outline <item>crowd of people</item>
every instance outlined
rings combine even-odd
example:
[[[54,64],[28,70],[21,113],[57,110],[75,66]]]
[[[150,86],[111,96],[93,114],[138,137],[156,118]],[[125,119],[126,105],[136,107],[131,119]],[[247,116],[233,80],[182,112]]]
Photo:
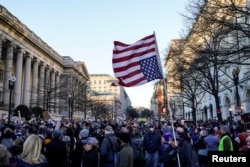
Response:
[[[250,127],[244,127],[236,125],[232,125],[218,124],[214,122],[205,123],[198,125],[183,122],[177,123],[172,123],[168,121],[163,121],[148,119],[144,122],[136,120],[125,120],[119,123],[109,120],[88,121],[37,121],[20,123],[18,122],[9,124],[4,122],[0,123],[0,167],[175,167],[179,166],[184,167],[207,167],[209,151],[250,151]]]

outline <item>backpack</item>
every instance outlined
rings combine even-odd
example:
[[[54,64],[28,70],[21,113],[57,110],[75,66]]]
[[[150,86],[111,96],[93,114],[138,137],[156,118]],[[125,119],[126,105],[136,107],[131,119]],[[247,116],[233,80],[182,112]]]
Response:
[[[110,138],[108,136],[107,138],[110,144],[112,150],[114,154],[113,156],[114,162],[114,164],[116,164],[118,157],[119,153],[114,147],[112,143]]]

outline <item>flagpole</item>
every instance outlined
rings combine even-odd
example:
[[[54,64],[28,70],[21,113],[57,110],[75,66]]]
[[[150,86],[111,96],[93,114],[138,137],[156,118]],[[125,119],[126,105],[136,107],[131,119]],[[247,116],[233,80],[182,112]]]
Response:
[[[158,45],[156,37],[155,32],[152,33],[154,33],[154,37],[156,42],[155,41],[156,45],[156,52],[158,56],[158,64],[160,68],[162,75],[163,79],[162,79],[163,81],[163,83],[164,93],[167,98],[167,90],[166,81],[163,74],[163,71],[160,59],[160,53],[159,55]],[[169,113],[170,113],[170,118],[172,130],[173,135],[175,144],[176,147],[177,145],[176,137],[174,129],[172,114],[173,116],[172,112],[172,108],[170,111],[169,109],[169,104],[167,104]],[[178,166],[181,167],[180,163],[180,159],[179,154],[177,151],[177,156]],[[164,104],[166,104],[165,101]]]

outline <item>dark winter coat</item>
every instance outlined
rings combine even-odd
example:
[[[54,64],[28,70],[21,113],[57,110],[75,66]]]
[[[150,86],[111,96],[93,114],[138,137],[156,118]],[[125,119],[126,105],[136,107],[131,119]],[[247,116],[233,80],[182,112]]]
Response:
[[[103,141],[100,148],[100,153],[102,158],[102,162],[105,163],[109,163],[114,161],[113,156],[114,158],[114,151],[118,151],[119,150],[119,146],[118,143],[117,138],[114,133],[109,133],[111,134],[107,134],[103,140]],[[109,137],[110,141],[108,139]],[[111,140],[111,145],[110,143]]]
[[[39,164],[30,164],[26,162],[21,159],[19,159],[17,163],[17,167],[48,167],[48,163],[47,162],[43,162]]]
[[[98,166],[100,162],[100,158],[99,153],[94,149],[89,150],[91,151],[85,152],[85,153],[82,159],[82,166],[80,167],[100,167]]]
[[[79,167],[81,166],[81,162],[83,154],[83,145],[81,141],[80,140],[76,142],[76,146],[72,153],[71,162],[71,167]]]
[[[48,166],[51,167],[63,167],[64,160],[66,156],[66,146],[65,142],[61,141],[59,138],[53,138],[51,142],[47,144],[46,149],[45,155],[48,161]]]
[[[192,167],[192,145],[188,142],[187,142],[185,138],[180,138],[179,141],[180,152],[179,153],[181,166],[184,167]]]
[[[161,134],[157,131],[152,132],[154,133],[149,132],[144,135],[143,144],[143,146],[144,150],[148,152],[149,153],[155,153],[156,151],[160,151],[161,149]]]

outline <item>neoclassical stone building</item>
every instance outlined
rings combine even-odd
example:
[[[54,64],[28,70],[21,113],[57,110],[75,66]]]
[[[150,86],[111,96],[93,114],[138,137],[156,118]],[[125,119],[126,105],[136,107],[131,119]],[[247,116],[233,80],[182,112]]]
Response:
[[[250,121],[250,76],[249,37],[243,33],[249,31],[249,14],[244,14],[243,10],[249,12],[249,1],[241,0],[239,1],[207,1],[202,8],[200,15],[196,18],[189,33],[185,39],[172,40],[169,51],[166,58],[166,66],[168,97],[168,102],[173,101],[175,105],[172,108],[173,111],[181,111],[183,119],[192,120],[194,115],[198,121],[206,121],[210,119],[217,119],[226,120],[231,124],[238,121]],[[180,81],[187,79],[182,86],[189,91],[182,96],[180,87],[176,87],[177,83],[176,76],[178,76]],[[185,94],[194,96],[185,97]],[[224,9],[229,9],[226,14]],[[183,67],[178,70],[174,71],[179,67]],[[230,26],[222,23],[229,23]],[[170,87],[174,85],[174,90]],[[238,28],[230,28],[234,26]],[[197,80],[200,76],[201,80]],[[186,71],[191,73],[184,73]],[[199,86],[203,87],[201,90]],[[200,84],[195,84],[199,82]]]
[[[84,98],[84,91],[86,91],[86,83],[89,79],[89,75],[85,65],[83,62],[76,62],[71,58],[67,56],[61,56],[52,48],[32,31],[16,17],[11,14],[7,9],[0,5],[0,113],[0,117],[8,114],[10,94],[9,85],[9,77],[13,75],[16,77],[14,88],[12,92],[12,109],[20,105],[25,105],[30,108],[38,106],[45,110],[47,110],[54,114],[68,116],[69,108],[69,104],[71,107],[71,112],[74,111],[74,115],[81,115],[81,108],[76,105],[72,105],[77,103],[77,98]]]

